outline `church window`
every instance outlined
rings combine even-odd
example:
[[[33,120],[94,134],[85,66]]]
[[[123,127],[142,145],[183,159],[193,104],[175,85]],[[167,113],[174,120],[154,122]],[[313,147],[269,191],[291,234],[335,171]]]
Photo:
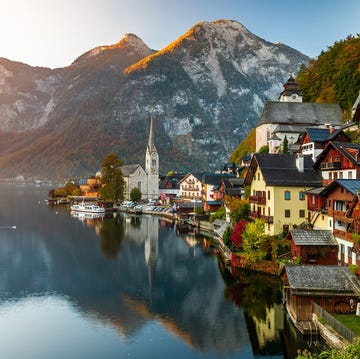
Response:
[[[137,186],[140,191],[141,191],[141,181],[139,181],[138,184],[138,186]]]

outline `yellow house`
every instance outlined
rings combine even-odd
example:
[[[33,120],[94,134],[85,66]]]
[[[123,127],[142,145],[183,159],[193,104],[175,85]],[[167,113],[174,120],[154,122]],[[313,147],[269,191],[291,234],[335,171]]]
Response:
[[[250,195],[249,200],[251,208],[250,213],[250,218],[262,218],[266,224],[265,228],[268,235],[275,235],[286,231],[290,228],[296,227],[307,221],[307,203],[305,192],[310,188],[322,186],[322,178],[320,174],[313,169],[313,162],[311,158],[300,154],[296,156],[292,154],[255,154],[251,160],[250,167],[244,182],[245,186],[250,186]]]

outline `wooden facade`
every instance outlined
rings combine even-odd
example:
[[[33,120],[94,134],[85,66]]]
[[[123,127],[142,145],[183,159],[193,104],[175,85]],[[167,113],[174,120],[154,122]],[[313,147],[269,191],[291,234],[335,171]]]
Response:
[[[312,306],[312,302],[314,302],[330,313],[338,313],[347,314],[355,311],[357,303],[359,300],[360,281],[346,267],[334,266],[296,266],[286,265],[282,272],[282,277],[284,285],[283,290],[283,298],[288,312],[295,322],[312,321],[313,317]]]

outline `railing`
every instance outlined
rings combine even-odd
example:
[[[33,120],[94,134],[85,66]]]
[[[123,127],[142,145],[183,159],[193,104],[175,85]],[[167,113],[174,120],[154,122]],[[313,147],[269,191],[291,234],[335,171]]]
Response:
[[[330,162],[325,162],[321,163],[320,168],[321,166],[321,170],[330,170],[341,169],[341,163],[340,159],[336,159]]]
[[[255,204],[266,204],[266,197],[260,196],[249,196],[249,202]]]
[[[256,218],[261,218],[266,223],[273,223],[273,216],[270,216],[262,215],[257,212],[249,212],[248,216],[250,217],[248,218],[258,219]]]
[[[312,303],[312,310],[317,316],[319,318],[323,319],[343,337],[351,343],[353,343],[357,336],[356,334],[325,310],[317,304],[313,302]]]

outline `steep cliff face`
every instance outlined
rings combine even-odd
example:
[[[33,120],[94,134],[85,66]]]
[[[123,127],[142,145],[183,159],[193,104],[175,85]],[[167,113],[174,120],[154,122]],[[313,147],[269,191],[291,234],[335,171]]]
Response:
[[[165,48],[157,52],[148,48],[137,36],[128,34],[115,45],[98,47],[82,55],[70,67],[53,70],[36,68],[0,59],[0,109],[5,109],[0,116],[0,129],[4,131],[21,131],[17,141],[7,141],[5,135],[0,148],[0,175],[77,176],[93,173],[99,166],[103,157],[111,151],[116,151],[125,162],[138,162],[143,164],[150,117],[154,117],[156,130],[156,145],[160,155],[161,170],[200,170],[226,162],[230,154],[238,144],[257,123],[265,101],[269,99],[276,99],[290,73],[297,71],[301,63],[308,64],[308,57],[284,45],[266,42],[248,31],[244,26],[236,21],[201,22]]]

